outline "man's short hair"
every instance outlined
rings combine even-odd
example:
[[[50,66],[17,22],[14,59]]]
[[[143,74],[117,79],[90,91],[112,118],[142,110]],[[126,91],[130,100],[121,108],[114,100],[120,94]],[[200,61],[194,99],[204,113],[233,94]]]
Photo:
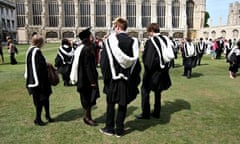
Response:
[[[126,31],[128,26],[128,24],[127,20],[121,17],[116,18],[113,22],[112,22],[114,26],[116,25],[120,27],[122,30]]]
[[[39,47],[39,48],[43,46],[44,42],[44,40],[42,36],[38,34],[35,34],[32,38],[32,45]]]
[[[149,24],[147,28],[147,32],[152,32],[159,33],[160,31],[159,24],[157,23],[152,23],[150,24]]]

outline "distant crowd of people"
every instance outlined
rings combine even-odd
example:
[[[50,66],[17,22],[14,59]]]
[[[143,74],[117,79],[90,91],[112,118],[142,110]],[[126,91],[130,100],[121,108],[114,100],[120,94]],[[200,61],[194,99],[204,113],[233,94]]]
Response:
[[[128,24],[126,19],[120,17],[113,20],[112,32],[100,39],[95,40],[91,32],[91,28],[87,28],[79,33],[79,39],[72,42],[67,39],[63,39],[57,53],[54,64],[58,71],[62,76],[64,86],[76,86],[76,89],[80,96],[80,101],[84,111],[83,121],[88,125],[96,127],[97,123],[92,116],[92,107],[97,104],[97,99],[100,97],[97,66],[100,66],[103,78],[103,91],[106,95],[106,113],[105,126],[98,130],[102,133],[111,136],[121,137],[125,134],[124,123],[127,112],[127,107],[136,97],[140,92],[141,96],[141,113],[135,116],[138,119],[149,119],[152,117],[157,118],[161,118],[161,93],[171,87],[171,78],[168,70],[175,67],[174,59],[178,58],[178,53],[181,52],[184,66],[183,75],[190,79],[192,75],[192,68],[201,65],[202,58],[204,54],[212,54],[214,59],[220,58],[223,52],[226,56],[227,60],[230,64],[229,70],[231,78],[235,78],[239,66],[240,58],[240,40],[235,44],[230,41],[224,41],[221,39],[212,42],[212,40],[203,40],[201,37],[198,42],[193,43],[191,39],[187,38],[180,42],[178,42],[171,37],[170,38],[161,34],[158,23],[151,23],[146,29],[149,37],[145,42],[142,56],[143,68],[142,68],[139,60],[140,44],[137,38],[129,36],[127,32]],[[51,85],[48,78],[47,62],[41,51],[44,41],[41,35],[34,33],[32,36],[32,43],[26,53],[26,66],[25,71],[26,87],[30,95],[32,95],[36,111],[36,116],[34,123],[41,126],[45,125],[41,118],[42,107],[46,112],[45,116],[49,123],[55,121],[50,115],[50,109],[49,98],[52,92]],[[151,110],[150,95],[151,90],[154,92],[154,99],[153,110]],[[142,80],[140,73],[144,69]],[[141,89],[137,88],[142,81]],[[116,111],[115,109],[116,104],[118,106]]]
[[[236,78],[236,74],[238,71],[239,66],[240,68],[240,55],[239,51],[240,47],[240,40],[237,41],[236,39],[230,40],[232,39],[227,40],[223,38],[219,38],[212,41],[212,39],[207,39],[207,37],[204,41],[201,37],[198,42],[193,43],[192,44],[191,39],[185,39],[187,40],[182,42],[182,53],[184,69],[184,73],[183,75],[188,77],[189,79],[191,76],[191,68],[195,67],[196,65],[200,65],[201,63],[202,56],[205,54],[211,55],[211,60],[217,59],[221,59],[222,55],[226,58],[226,62],[230,63],[229,64],[229,77],[232,79]]]
[[[17,45],[15,45],[13,40],[12,37],[8,36],[6,37],[7,43],[7,47],[10,58],[10,64],[14,65],[18,63],[16,59],[15,55],[18,54],[18,50],[16,46]],[[3,47],[1,39],[0,41],[0,51],[1,59],[1,63],[4,63],[4,58]]]

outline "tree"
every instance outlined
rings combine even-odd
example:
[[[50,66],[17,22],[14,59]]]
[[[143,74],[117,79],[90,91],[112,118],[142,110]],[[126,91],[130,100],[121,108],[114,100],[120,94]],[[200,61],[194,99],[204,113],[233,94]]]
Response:
[[[204,27],[209,27],[209,24],[207,23],[209,18],[210,18],[210,16],[208,12],[206,11],[205,10],[204,23]]]

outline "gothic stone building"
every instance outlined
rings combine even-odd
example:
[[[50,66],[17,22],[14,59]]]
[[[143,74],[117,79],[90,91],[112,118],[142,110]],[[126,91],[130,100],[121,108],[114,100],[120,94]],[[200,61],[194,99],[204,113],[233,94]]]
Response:
[[[228,21],[227,25],[222,25],[220,21],[218,26],[211,26],[208,28],[204,28],[199,30],[198,33],[198,38],[201,37],[215,39],[221,38],[228,39],[240,39],[240,4],[237,0],[236,2],[232,3],[229,4],[229,8]]]
[[[17,35],[19,43],[28,43],[32,32],[35,31],[43,35],[48,42],[58,41],[64,38],[68,38],[71,39],[77,36],[80,31],[85,28],[91,26],[92,30],[96,37],[101,37],[108,33],[111,28],[111,23],[115,18],[120,16],[126,18],[129,24],[128,31],[130,35],[135,36],[141,39],[147,37],[146,28],[149,23],[154,22],[159,23],[161,32],[163,34],[177,38],[183,38],[188,36],[195,38],[199,29],[203,26],[204,18],[204,14],[206,6],[206,0],[15,0],[17,13]]]
[[[229,6],[229,10],[228,21],[228,25],[240,25],[240,2],[236,1],[235,3],[231,3]]]
[[[16,16],[15,7],[15,3],[8,0],[0,0],[0,40],[1,42],[5,42],[6,40],[6,36],[12,36],[15,40],[16,32]]]

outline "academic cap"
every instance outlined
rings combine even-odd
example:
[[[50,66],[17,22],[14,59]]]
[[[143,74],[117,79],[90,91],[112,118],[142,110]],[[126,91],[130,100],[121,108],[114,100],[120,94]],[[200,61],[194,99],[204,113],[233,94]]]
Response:
[[[91,33],[90,31],[91,27],[88,28],[84,30],[79,33],[79,38],[82,40],[86,39],[90,37]]]

